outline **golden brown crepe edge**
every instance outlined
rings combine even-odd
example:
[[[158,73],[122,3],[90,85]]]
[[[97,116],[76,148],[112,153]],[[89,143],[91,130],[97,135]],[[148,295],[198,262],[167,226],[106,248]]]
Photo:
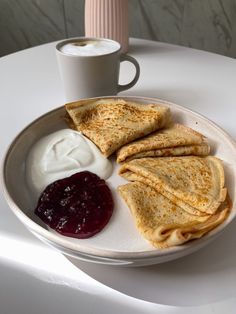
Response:
[[[135,153],[124,159],[124,157],[119,155],[117,155],[117,163],[124,164],[122,163],[128,162],[132,160],[137,159],[151,157],[165,157],[186,156],[205,156],[209,155],[210,151],[210,146],[206,143],[202,143],[204,144],[196,145],[180,146],[176,146],[165,148],[140,152],[141,153]]]

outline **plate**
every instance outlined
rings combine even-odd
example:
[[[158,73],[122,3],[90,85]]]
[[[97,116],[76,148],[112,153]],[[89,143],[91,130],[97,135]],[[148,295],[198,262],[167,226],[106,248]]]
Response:
[[[148,103],[157,103],[169,107],[173,115],[175,121],[188,126],[205,135],[208,139],[212,149],[211,154],[215,155],[223,160],[226,176],[226,185],[229,191],[233,204],[231,212],[226,221],[202,238],[185,244],[180,246],[159,250],[152,247],[138,232],[134,224],[134,221],[128,208],[116,191],[116,187],[127,182],[117,174],[119,166],[115,162],[115,160],[111,158],[114,167],[112,176],[107,181],[113,195],[115,204],[114,212],[111,219],[105,228],[98,234],[88,239],[76,239],[63,236],[48,229],[34,213],[34,210],[37,200],[32,194],[27,186],[25,178],[25,162],[27,155],[33,144],[41,138],[55,131],[68,127],[64,121],[65,111],[64,106],[49,112],[35,120],[28,126],[14,139],[7,152],[4,160],[3,169],[3,178],[4,194],[9,205],[12,210],[27,228],[43,241],[51,245],[66,254],[83,260],[114,265],[132,266],[147,265],[165,262],[187,255],[199,249],[207,244],[218,236],[236,215],[235,192],[236,165],[235,161],[236,151],[236,145],[229,135],[215,124],[204,117],[196,113],[178,105],[158,99],[139,97],[121,97],[126,100],[138,102],[143,104]]]

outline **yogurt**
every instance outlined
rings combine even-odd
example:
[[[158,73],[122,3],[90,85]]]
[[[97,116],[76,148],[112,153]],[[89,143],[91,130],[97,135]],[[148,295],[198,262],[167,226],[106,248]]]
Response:
[[[104,40],[85,40],[83,41],[78,41],[70,42],[64,45],[60,48],[60,51],[68,55],[81,56],[92,56],[108,54],[116,51],[120,49],[120,44],[114,41]]]
[[[31,189],[33,191],[39,194],[51,183],[57,180],[70,176],[75,173],[87,170],[96,174],[101,178],[105,180],[112,174],[112,165],[110,161],[103,156],[95,144],[78,132],[70,129],[63,129],[44,137],[34,144],[30,151],[26,161],[26,177],[27,183]]]

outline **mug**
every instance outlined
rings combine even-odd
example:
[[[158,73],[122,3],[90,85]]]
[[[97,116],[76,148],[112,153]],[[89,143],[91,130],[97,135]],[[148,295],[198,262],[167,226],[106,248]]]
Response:
[[[119,43],[113,40],[102,38],[91,38],[82,37],[78,38],[73,38],[59,42],[56,46],[56,52],[60,73],[64,87],[66,100],[68,102],[76,101],[80,99],[103,96],[111,96],[128,89],[135,85],[139,78],[140,72],[140,68],[138,62],[133,57],[121,53],[121,47]],[[130,83],[123,85],[119,85],[119,77],[120,63],[124,61],[128,61],[134,64],[136,69],[136,73],[133,79]]]

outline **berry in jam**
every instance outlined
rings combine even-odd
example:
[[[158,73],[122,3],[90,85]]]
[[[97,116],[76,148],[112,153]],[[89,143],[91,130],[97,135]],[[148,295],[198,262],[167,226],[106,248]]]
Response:
[[[82,239],[91,237],[103,229],[108,222],[112,214],[114,205],[111,192],[105,181],[101,179],[95,174],[88,171],[83,171],[66,178],[58,180],[47,186],[41,195],[34,213],[45,223],[50,227],[63,235]]]

